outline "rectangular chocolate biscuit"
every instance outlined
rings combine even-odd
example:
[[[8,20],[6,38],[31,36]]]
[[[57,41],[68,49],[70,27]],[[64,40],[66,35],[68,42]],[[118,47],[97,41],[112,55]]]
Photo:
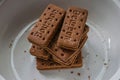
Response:
[[[74,51],[74,53],[66,58],[66,61],[63,61],[63,59],[60,56],[57,55],[55,56],[52,55],[53,56],[53,59],[55,62],[60,63],[61,65],[70,65],[75,62],[74,61],[76,59],[76,56],[78,56],[78,55],[81,49],[85,43],[88,37],[87,36],[82,41],[80,46],[79,49],[77,49],[76,51]],[[70,53],[63,53],[65,55]],[[49,52],[49,53],[52,53],[52,51]],[[54,52],[53,52],[54,53]],[[55,54],[54,54],[55,55]],[[63,57],[64,58],[64,57]]]
[[[68,66],[59,64],[59,63],[52,61],[54,60],[48,60],[50,61],[46,60],[48,61],[44,60],[40,59],[41,58],[36,58],[36,64],[37,64],[36,68],[39,70],[46,70],[59,69],[72,68],[82,67],[83,63],[82,62],[82,57],[80,52],[77,58],[76,57],[75,63]]]
[[[51,44],[51,46],[50,46],[45,50],[48,51],[53,57],[53,59],[59,63],[66,65],[68,65],[72,63],[72,60],[73,62],[75,58],[73,57],[78,56],[76,55],[80,52],[77,50],[81,50],[81,49],[86,41],[87,39],[87,32],[89,31],[89,27],[87,25],[84,30],[81,42],[79,43],[80,45],[78,49],[76,50],[70,50],[58,47],[56,44],[57,39],[55,37]]]
[[[42,48],[41,47],[34,44],[33,44],[31,48],[30,49],[31,56],[32,55],[42,59],[47,60],[50,58],[50,54]]]
[[[49,5],[48,5],[44,12],[42,14],[39,19],[39,21],[37,21],[36,25],[33,27],[28,37],[28,39],[31,43],[41,46],[41,47],[48,46],[49,43],[55,34],[55,33],[60,26],[58,25],[60,25],[65,13],[65,11],[63,9],[52,4],[51,4]]]
[[[66,49],[75,50],[79,47],[79,45],[81,38],[85,25],[87,19],[88,13],[89,12],[85,9],[73,7],[72,7],[68,9],[66,13],[62,28],[57,42],[57,46],[61,47]]]
[[[56,56],[57,56],[64,61],[67,61],[65,60],[69,58],[67,57],[70,57],[73,53],[74,55],[75,50],[71,50],[58,47],[56,44],[57,43],[54,43],[51,48],[52,51],[54,51]],[[83,42],[85,36],[86,37],[88,30],[89,32],[89,28],[90,27],[86,26],[82,35],[82,39],[80,43],[79,42],[80,46]],[[83,45],[82,46],[83,48]]]

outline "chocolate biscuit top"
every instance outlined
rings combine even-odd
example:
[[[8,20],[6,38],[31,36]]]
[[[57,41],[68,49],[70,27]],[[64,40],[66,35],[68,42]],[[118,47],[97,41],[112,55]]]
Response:
[[[47,46],[51,40],[57,30],[64,15],[65,11],[63,9],[51,4],[49,5],[48,6],[42,14],[39,19],[39,20],[33,28],[30,33],[28,37],[28,40],[31,42],[40,46]]]
[[[84,9],[72,7],[67,10],[63,25],[58,39],[57,44],[60,48],[61,47],[68,49],[73,49],[73,50],[78,48],[79,47],[79,43],[81,39],[81,38],[85,25],[88,13],[88,11]]]

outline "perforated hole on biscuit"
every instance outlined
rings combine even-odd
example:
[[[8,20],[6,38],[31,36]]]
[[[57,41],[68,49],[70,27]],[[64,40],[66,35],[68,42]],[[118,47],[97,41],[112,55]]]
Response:
[[[53,25],[52,23],[51,27],[55,26]]]
[[[55,49],[56,53],[58,50],[56,47]]]
[[[79,20],[82,22],[83,22],[83,19]]]
[[[74,43],[75,42],[78,40],[74,39]]]
[[[82,15],[85,15],[85,12],[83,12]]]
[[[35,35],[38,37],[39,37],[39,34]]]
[[[45,38],[44,36],[42,40],[45,40]]]
[[[64,32],[65,32],[65,29],[61,30]]]
[[[39,36],[40,39],[42,36]]]
[[[70,12],[72,12],[71,8],[69,11]]]
[[[47,33],[48,35],[50,31],[47,31]]]
[[[48,11],[49,10],[52,8],[48,7]]]
[[[62,39],[63,39],[63,36],[59,37]]]
[[[43,62],[41,65],[45,65]]]
[[[39,21],[40,22],[42,22],[41,18]]]
[[[42,14],[45,16],[46,16],[46,13]]]
[[[77,31],[76,35],[80,34],[78,33]]]
[[[33,33],[35,32],[31,32],[31,35],[35,34]]]
[[[35,48],[35,46],[31,46],[34,48]]]
[[[61,14],[63,13],[59,12],[60,15],[63,15]]]
[[[57,17],[55,20],[56,21],[58,21]]]
[[[66,17],[69,18],[69,16]]]
[[[62,54],[61,52],[61,56],[64,56],[63,52]]]
[[[78,26],[78,28],[81,28],[81,26]]]

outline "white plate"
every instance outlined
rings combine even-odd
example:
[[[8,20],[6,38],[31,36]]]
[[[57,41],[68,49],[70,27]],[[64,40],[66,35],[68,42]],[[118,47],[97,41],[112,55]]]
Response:
[[[36,69],[36,65],[34,57],[30,55],[29,50],[31,45],[30,44],[27,39],[28,34],[29,32],[29,28],[30,28],[35,25],[34,24],[35,21],[34,21],[23,29],[18,35],[13,43],[13,45],[11,49],[11,60],[12,68],[14,72],[17,77],[18,80],[34,80],[34,79],[38,80],[42,78],[43,80],[67,80],[71,79],[80,80],[87,80],[89,77],[92,80],[102,80],[103,77],[106,72],[106,70],[108,67],[108,59],[110,39],[108,36],[108,38],[103,36],[102,31],[104,30],[100,30],[96,28],[100,26],[98,26],[90,24],[88,20],[88,24],[90,28],[90,32],[88,33],[88,37],[89,37],[83,49],[82,50],[82,54],[84,58],[83,59],[84,64],[82,68],[68,69],[55,70],[43,71],[39,71]],[[75,73],[71,74],[71,72],[72,71]],[[78,75],[79,72],[82,75]],[[54,79],[53,78],[54,76]]]

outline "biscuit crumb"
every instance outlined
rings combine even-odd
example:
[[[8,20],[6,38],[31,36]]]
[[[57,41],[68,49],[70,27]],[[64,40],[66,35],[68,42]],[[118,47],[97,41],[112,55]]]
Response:
[[[12,47],[12,43],[15,41],[13,40],[12,39],[9,45],[9,49],[10,48]]]
[[[25,53],[28,51],[24,50],[24,54]]]
[[[98,57],[97,53],[96,56],[97,57]]]
[[[90,80],[90,74],[88,77],[88,80]]]
[[[9,46],[10,49],[12,47],[12,43],[10,43]]]
[[[71,75],[72,74],[75,72],[71,71]]]
[[[77,73],[78,76],[80,76],[80,73]]]
[[[104,63],[104,65],[107,65],[107,63]]]

